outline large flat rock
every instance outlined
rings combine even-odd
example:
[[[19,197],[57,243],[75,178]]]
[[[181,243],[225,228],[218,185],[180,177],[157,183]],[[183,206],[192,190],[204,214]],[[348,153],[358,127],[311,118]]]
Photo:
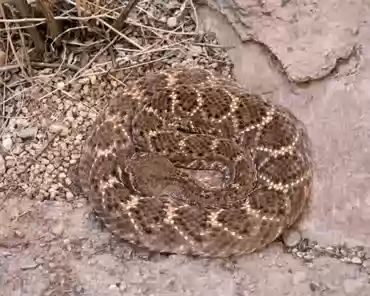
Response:
[[[222,13],[228,20],[243,41],[254,40],[264,44],[280,61],[289,79],[296,82],[302,82],[323,77],[329,73],[335,66],[338,59],[348,57],[356,43],[360,18],[365,2],[361,0],[356,1],[348,0],[341,1],[331,0],[324,1],[306,0],[301,1],[277,0],[256,1],[252,0],[205,0],[209,5]]]

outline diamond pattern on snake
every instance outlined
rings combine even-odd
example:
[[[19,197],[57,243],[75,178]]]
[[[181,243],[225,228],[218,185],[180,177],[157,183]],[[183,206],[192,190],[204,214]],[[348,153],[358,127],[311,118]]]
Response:
[[[204,69],[194,68],[187,69],[177,68],[146,75],[127,86],[122,94],[111,100],[94,124],[82,150],[79,174],[81,187],[91,203],[97,215],[109,230],[120,238],[153,251],[213,257],[224,257],[240,255],[259,250],[273,241],[295,222],[307,205],[311,195],[313,171],[309,139],[304,125],[287,109],[247,91],[236,82]],[[208,182],[197,176],[197,172],[218,174],[218,182]]]

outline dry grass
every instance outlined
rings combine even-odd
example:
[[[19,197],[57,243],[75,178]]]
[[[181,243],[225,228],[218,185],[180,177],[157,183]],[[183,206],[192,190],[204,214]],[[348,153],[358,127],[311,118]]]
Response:
[[[147,73],[171,67],[181,66],[196,66],[211,69],[230,77],[232,67],[224,48],[218,44],[214,36],[200,31],[195,7],[191,0],[179,2],[173,0],[163,1],[136,0],[122,1],[116,0],[102,4],[90,13],[83,11],[81,1],[77,1],[78,7],[71,0],[55,0],[54,6],[45,0],[39,0],[45,2],[41,10],[37,5],[31,6],[32,16],[23,17],[18,5],[14,6],[10,3],[0,4],[0,170],[0,199],[5,198],[10,194],[25,195],[31,198],[46,199],[65,198],[64,190],[68,190],[66,186],[59,187],[58,195],[53,195],[53,187],[59,184],[58,175],[68,173],[70,168],[61,164],[71,161],[70,156],[78,154],[80,143],[74,143],[75,139],[84,135],[92,121],[101,108],[115,95],[119,95],[127,83]],[[52,134],[48,128],[54,123],[66,124],[69,133],[67,137]],[[37,136],[27,140],[20,138],[17,132],[28,127],[38,129]],[[44,161],[49,157],[54,159],[50,162],[56,167],[52,173],[45,171]],[[72,119],[66,115],[73,109],[77,115],[81,112],[90,115]],[[59,155],[59,147],[65,147],[69,147],[63,159]],[[12,149],[5,149],[4,142],[11,139]],[[1,160],[5,167],[1,168]],[[20,8],[23,12],[28,9]]]
[[[220,62],[216,59],[212,59],[214,53],[223,49],[213,41],[209,41],[207,35],[199,31],[196,10],[192,0],[186,0],[181,2],[171,1],[124,1],[94,1],[98,6],[88,6],[86,0],[73,2],[69,0],[61,1],[41,0],[38,5],[34,4],[26,9],[18,3],[15,7],[11,2],[0,5],[0,85],[1,89],[0,112],[0,137],[10,117],[17,116],[19,101],[19,96],[34,84],[40,70],[44,68],[55,68],[54,75],[67,75],[66,84],[71,84],[83,77],[92,73],[100,75],[123,71],[126,77],[138,72],[133,78],[146,72],[148,68],[153,70],[175,65],[176,61],[194,51],[194,55],[199,55],[198,64]],[[32,16],[24,17],[26,10],[32,11]],[[176,19],[176,24],[170,24],[169,18]],[[55,89],[47,94],[47,97],[59,90]],[[90,7],[90,11],[85,10]]]

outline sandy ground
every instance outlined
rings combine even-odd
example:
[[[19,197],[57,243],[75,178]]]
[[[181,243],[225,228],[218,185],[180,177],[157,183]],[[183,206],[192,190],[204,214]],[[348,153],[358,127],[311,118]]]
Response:
[[[370,161],[368,144],[370,139],[370,31],[366,18],[370,11],[364,1],[326,1],[322,4],[311,1],[286,1],[282,4],[278,1],[246,1],[219,1],[197,8],[202,29],[215,32],[220,44],[234,46],[227,52],[235,66],[234,71],[237,80],[253,92],[262,93],[291,108],[307,125],[312,142],[317,172],[315,181],[314,202],[310,214],[299,226],[302,236],[308,239],[310,247],[286,250],[279,241],[259,253],[226,260],[214,260],[173,255],[169,256],[154,254],[115,240],[94,218],[88,205],[83,198],[54,200],[20,199],[14,193],[0,200],[0,296],[25,295],[208,295],[212,296],[283,295],[370,295],[370,181]]]

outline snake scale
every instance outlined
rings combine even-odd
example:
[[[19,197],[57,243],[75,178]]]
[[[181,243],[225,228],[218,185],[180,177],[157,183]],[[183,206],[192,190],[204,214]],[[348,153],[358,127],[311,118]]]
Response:
[[[113,98],[97,119],[82,149],[79,171],[80,184],[98,216],[109,230],[124,240],[147,248],[153,251],[215,257],[225,257],[249,253],[260,249],[276,239],[297,220],[310,199],[313,174],[309,139],[304,125],[287,109],[249,92],[233,80],[200,68],[176,68],[148,74],[127,86],[122,94]],[[196,172],[215,173],[221,175],[219,184],[210,184],[196,176]]]

